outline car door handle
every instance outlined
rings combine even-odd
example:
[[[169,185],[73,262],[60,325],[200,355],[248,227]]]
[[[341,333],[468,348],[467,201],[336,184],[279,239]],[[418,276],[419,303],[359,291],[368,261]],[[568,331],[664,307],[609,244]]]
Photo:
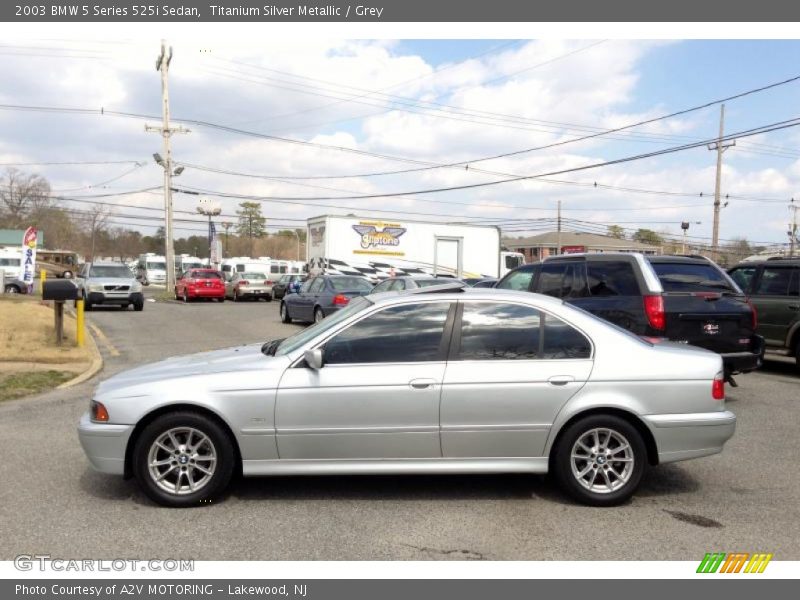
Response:
[[[574,377],[566,375],[560,375],[558,376],[553,376],[548,378],[548,382],[552,385],[561,386],[565,385],[568,383],[575,381]]]
[[[413,389],[429,389],[435,386],[436,381],[432,379],[424,379],[420,378],[409,381],[409,386]]]

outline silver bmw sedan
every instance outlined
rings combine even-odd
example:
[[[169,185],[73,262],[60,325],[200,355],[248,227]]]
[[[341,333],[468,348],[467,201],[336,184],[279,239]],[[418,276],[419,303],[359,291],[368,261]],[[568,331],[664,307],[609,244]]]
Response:
[[[79,439],[93,467],[104,473],[135,477],[146,494],[160,505],[194,507],[222,494],[237,469],[247,476],[348,474],[552,472],[566,492],[583,503],[605,507],[623,502],[636,491],[646,467],[718,453],[734,432],[736,417],[725,408],[722,359],[716,354],[699,348],[639,337],[557,299],[535,294],[443,284],[401,293],[387,293],[355,298],[344,309],[287,339],[174,358],[114,375],[99,385],[78,427]]]

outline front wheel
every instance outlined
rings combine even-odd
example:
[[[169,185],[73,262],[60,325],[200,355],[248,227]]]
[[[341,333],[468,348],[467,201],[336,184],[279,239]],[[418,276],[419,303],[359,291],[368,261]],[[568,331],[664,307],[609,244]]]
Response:
[[[287,324],[292,322],[292,318],[289,314],[288,308],[283,301],[280,306],[280,317],[282,322]]]
[[[206,504],[222,493],[228,485],[234,472],[235,449],[228,435],[215,421],[201,414],[181,411],[160,416],[144,429],[135,444],[133,454],[133,472],[142,489],[150,499],[162,505],[172,507],[188,507]]]
[[[134,311],[140,312],[143,311],[144,306],[144,302],[142,301],[137,301],[133,303]]]
[[[553,454],[552,466],[556,477],[563,489],[579,502],[594,506],[614,506],[626,501],[638,488],[647,462],[646,449],[640,433],[628,421],[612,415],[593,415],[579,420],[568,427],[560,438]]]

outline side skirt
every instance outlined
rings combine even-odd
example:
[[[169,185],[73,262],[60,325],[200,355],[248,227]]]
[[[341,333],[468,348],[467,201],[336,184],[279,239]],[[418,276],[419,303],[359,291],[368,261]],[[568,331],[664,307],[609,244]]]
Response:
[[[457,458],[355,460],[343,459],[308,460],[243,460],[243,475],[248,476],[281,475],[328,475],[425,474],[433,473],[452,474],[491,473],[528,473],[545,474],[548,470],[548,457],[523,458],[509,457],[501,458]]]

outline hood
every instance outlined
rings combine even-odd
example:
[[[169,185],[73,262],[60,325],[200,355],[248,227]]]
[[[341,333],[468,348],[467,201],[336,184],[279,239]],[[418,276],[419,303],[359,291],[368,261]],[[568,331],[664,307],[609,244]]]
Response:
[[[132,395],[147,395],[149,391],[149,384],[198,376],[206,376],[227,373],[259,370],[284,369],[289,360],[283,357],[265,356],[261,351],[262,344],[258,343],[231,348],[175,357],[124,371],[100,383],[97,389],[97,395],[124,390]]]
[[[91,277],[86,279],[87,285],[132,285],[138,281],[132,275],[129,277]]]

